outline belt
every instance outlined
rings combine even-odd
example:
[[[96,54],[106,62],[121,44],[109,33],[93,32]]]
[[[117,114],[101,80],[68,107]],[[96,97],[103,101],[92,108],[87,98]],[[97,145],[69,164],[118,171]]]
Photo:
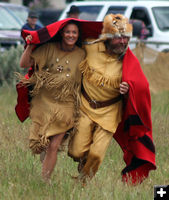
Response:
[[[114,104],[122,99],[122,95],[120,95],[112,99],[105,101],[102,102],[91,99],[86,92],[82,84],[82,93],[85,98],[88,102],[90,106],[94,109],[101,108]]]

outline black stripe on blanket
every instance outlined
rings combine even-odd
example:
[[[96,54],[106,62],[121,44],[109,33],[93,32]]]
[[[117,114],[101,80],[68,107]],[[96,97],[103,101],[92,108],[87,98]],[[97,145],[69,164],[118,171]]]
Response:
[[[45,26],[44,28],[40,29],[37,31],[40,42],[41,43],[48,41],[47,40],[51,39],[51,36],[50,36],[47,28]]]
[[[122,170],[122,174],[125,174],[133,170],[134,170],[139,167],[149,162],[147,162],[147,161],[136,158],[138,157],[133,157],[131,162],[130,165],[129,165]]]
[[[155,147],[151,139],[152,138],[150,138],[146,135],[142,136],[144,137],[140,137],[138,138],[139,142],[140,142],[148,149],[152,152],[155,153]]]
[[[139,125],[143,125],[142,121],[141,120],[138,115],[129,115],[129,117],[125,120],[124,125],[124,132],[128,131],[130,127],[130,126]]]

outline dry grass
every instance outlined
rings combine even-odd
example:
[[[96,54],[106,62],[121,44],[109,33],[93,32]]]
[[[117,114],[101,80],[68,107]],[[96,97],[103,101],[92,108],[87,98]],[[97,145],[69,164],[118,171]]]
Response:
[[[163,90],[169,91],[169,61],[168,56],[169,58],[169,53],[162,53],[164,52],[159,53],[156,51],[146,47],[142,44],[141,44],[134,50],[133,51],[135,55],[136,55],[140,62],[143,70],[150,84],[150,88],[153,93],[158,93]]]
[[[65,153],[67,152],[59,153],[57,165],[53,174],[51,185],[46,185],[41,178],[41,164],[39,160],[39,156],[33,157],[28,148],[28,139],[29,119],[24,124],[20,123],[15,114],[14,108],[16,103],[16,96],[15,89],[4,87],[0,89],[0,161],[0,199],[3,200],[79,200],[137,200],[149,200],[153,199],[153,186],[169,184],[168,180],[169,174],[169,153],[168,149],[169,139],[168,135],[169,125],[169,92],[166,92],[152,95],[152,114],[153,124],[154,140],[156,147],[157,170],[151,172],[149,178],[140,185],[133,187],[126,186],[121,181],[121,177],[120,173],[124,166],[121,149],[113,139],[103,163],[95,178],[84,188],[78,183],[71,179],[71,175],[77,175],[77,164],[72,161]]]

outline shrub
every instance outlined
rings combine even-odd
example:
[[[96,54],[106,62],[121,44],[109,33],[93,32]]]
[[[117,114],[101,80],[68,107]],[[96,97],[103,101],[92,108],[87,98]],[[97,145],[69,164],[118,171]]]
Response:
[[[24,48],[22,45],[20,45],[16,47],[12,47],[8,50],[3,51],[5,52],[1,52],[0,57],[0,86],[4,85],[2,84],[7,84],[9,85],[14,84],[16,83],[16,79],[14,73],[15,72],[19,72],[23,73],[24,70],[19,66],[20,58]]]

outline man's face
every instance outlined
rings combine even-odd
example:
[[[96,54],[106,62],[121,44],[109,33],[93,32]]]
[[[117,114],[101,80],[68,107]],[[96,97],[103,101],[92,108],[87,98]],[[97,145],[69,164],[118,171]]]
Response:
[[[72,13],[71,15],[70,13],[68,17],[73,18],[74,18],[78,19],[79,17],[79,13]]]
[[[127,46],[129,41],[129,37],[123,36],[119,36],[121,37],[115,37],[111,39],[108,40],[108,47],[111,52],[115,54],[120,54],[124,52]]]
[[[38,19],[36,18],[28,17],[28,23],[31,25],[36,25]]]

